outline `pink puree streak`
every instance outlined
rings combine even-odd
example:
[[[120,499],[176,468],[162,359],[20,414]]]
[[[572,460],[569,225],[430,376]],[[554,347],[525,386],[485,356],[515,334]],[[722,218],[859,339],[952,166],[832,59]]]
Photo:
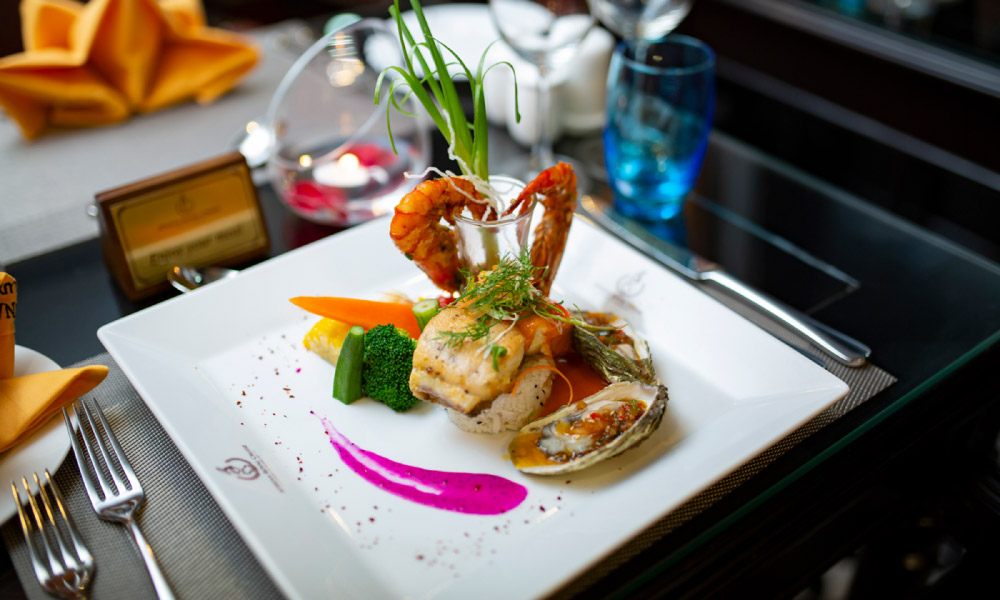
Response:
[[[331,444],[338,453],[345,465],[370,483],[404,499],[438,509],[470,514],[491,515],[504,513],[520,505],[527,496],[527,489],[523,486],[498,476],[483,474],[439,471],[424,469],[399,463],[358,447],[339,432],[328,419],[319,417],[325,428]]]

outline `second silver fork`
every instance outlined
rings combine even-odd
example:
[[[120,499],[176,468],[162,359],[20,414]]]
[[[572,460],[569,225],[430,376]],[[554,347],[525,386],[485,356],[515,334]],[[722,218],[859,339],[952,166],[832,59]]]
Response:
[[[65,507],[65,502],[54,480],[46,468],[43,481],[35,472],[33,478],[39,501],[35,500],[35,495],[26,476],[21,478],[21,484],[27,496],[27,506],[22,502],[16,483],[12,481],[11,486],[30,558],[37,579],[46,592],[74,600],[84,599],[87,586],[96,569],[94,560],[76,530],[76,526]],[[54,538],[56,545],[51,543],[50,538]]]
[[[144,499],[144,492],[141,485],[96,401],[92,400],[94,408],[90,408],[87,401],[82,398],[72,406],[73,419],[64,407],[63,414],[81,476],[95,511],[102,519],[126,524],[130,531],[151,578],[158,597],[165,600],[174,597],[149,545],[134,518]]]

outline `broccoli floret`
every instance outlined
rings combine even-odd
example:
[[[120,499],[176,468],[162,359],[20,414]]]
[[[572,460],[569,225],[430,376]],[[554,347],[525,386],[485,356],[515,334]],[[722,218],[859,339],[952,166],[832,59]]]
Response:
[[[405,331],[392,325],[380,325],[371,328],[365,333],[364,342],[362,377],[362,392],[367,396],[385,404],[397,412],[402,412],[411,408],[420,401],[410,392],[408,381],[411,370],[416,343]]]

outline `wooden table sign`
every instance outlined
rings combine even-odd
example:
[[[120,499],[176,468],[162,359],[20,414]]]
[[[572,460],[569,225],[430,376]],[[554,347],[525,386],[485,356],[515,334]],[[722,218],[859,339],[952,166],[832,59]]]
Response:
[[[166,274],[175,265],[202,266],[211,265],[230,266],[267,253],[270,243],[259,200],[244,157],[238,152],[229,154],[97,194],[101,239],[106,264],[128,297],[135,300],[161,292],[168,288]]]

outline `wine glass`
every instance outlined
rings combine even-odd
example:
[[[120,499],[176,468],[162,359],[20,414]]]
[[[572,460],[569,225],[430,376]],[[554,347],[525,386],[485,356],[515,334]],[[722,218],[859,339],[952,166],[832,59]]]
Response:
[[[592,0],[594,14],[602,24],[631,44],[640,40],[651,41],[663,38],[675,29],[690,11],[693,0]]]
[[[536,95],[536,122],[537,132],[527,164],[508,167],[507,174],[529,181],[544,169],[554,165],[556,158],[553,153],[552,129],[546,118],[550,113],[550,75],[572,59],[578,46],[595,22],[587,0],[490,0],[489,4],[492,18],[503,40],[523,59],[533,64],[538,70],[538,83]],[[573,162],[565,157],[559,158],[564,161]]]

